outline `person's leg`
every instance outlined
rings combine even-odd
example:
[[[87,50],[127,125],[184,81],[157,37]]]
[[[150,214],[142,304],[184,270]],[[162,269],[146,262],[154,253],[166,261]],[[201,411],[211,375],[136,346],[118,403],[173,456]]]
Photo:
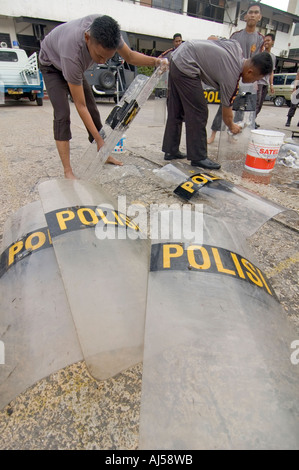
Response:
[[[179,97],[185,121],[186,131],[187,157],[191,161],[191,165],[198,166],[210,169],[216,169],[220,168],[220,165],[208,159],[207,154],[207,142],[206,127],[208,116],[208,108],[201,82],[198,78],[192,78],[187,76],[174,66],[173,69],[173,80],[176,91]]]
[[[262,99],[264,87],[268,87],[262,84],[259,84],[257,88],[257,93],[256,110],[256,116],[258,115],[261,109],[263,103],[263,99]]]
[[[260,112],[262,108],[264,100],[265,100],[266,96],[268,93],[268,85],[259,84],[257,89],[256,100],[256,114],[255,119]],[[255,121],[255,128],[259,128],[260,127]]]
[[[211,127],[211,134],[207,141],[208,144],[210,144],[214,142],[217,132],[221,130],[222,118],[222,105],[220,104],[216,114],[213,120]]]
[[[182,101],[184,110],[186,130],[187,158],[192,161],[197,161],[207,159],[207,142],[206,127],[208,116],[208,108],[200,80],[188,78],[184,83],[184,87],[182,95]]]
[[[168,85],[167,116],[167,120],[164,132],[163,142],[162,147],[162,151],[166,154],[175,155],[179,152],[179,148],[181,137],[182,127],[183,117],[184,119],[183,109],[176,85],[173,80],[172,76],[174,69],[173,63],[170,63],[169,78]]]
[[[97,127],[98,131],[103,127],[102,124],[99,111],[92,91],[90,86],[85,78],[83,80],[83,87],[85,96],[86,104],[86,105],[96,127]],[[124,164],[123,163],[112,156],[109,156],[106,161],[106,163],[109,163],[122,166]],[[87,129],[89,141],[93,143],[93,137],[89,131]]]
[[[269,86],[265,85],[263,87],[261,99],[261,107],[262,107],[267,95],[268,95],[268,87]]]
[[[291,121],[295,114],[297,108],[297,104],[291,103],[287,116],[287,121],[285,125],[287,127],[289,127],[291,123]]]
[[[69,94],[69,89],[67,83],[63,77],[62,73],[53,66],[41,66],[40,68],[42,73],[48,95],[53,107],[54,115],[53,127],[54,131],[54,137],[56,145],[63,167],[65,177],[69,179],[75,179],[71,166],[70,159],[70,146],[69,141],[71,140],[70,119]]]
[[[70,145],[69,141],[62,141],[56,140],[55,142],[64,170],[64,174],[65,178],[70,179],[76,179],[75,175],[73,173],[70,162]]]

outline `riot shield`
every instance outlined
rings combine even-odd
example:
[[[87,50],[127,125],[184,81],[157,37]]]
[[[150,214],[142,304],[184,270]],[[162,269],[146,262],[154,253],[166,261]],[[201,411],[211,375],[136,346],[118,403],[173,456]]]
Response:
[[[120,101],[112,110],[108,116],[100,133],[104,141],[104,145],[99,151],[95,153],[96,149],[96,145],[91,145],[89,150],[85,153],[84,157],[81,161],[80,166],[76,169],[76,173],[80,178],[93,181],[96,181],[105,162],[124,133],[129,127],[141,108],[147,100],[164,72],[167,70],[169,64],[161,63],[149,78],[141,74],[136,76]]]
[[[48,226],[81,346],[85,361],[91,375],[100,381],[112,376],[141,361],[143,356],[144,325],[149,253],[149,244],[146,239],[134,236],[138,233],[139,228],[128,219],[126,215],[117,210],[116,203],[100,188],[86,182],[63,180],[54,180],[40,184],[39,190]]]
[[[203,239],[201,244],[193,240],[157,241],[152,244],[151,263],[148,288],[140,424],[140,449],[197,450],[224,449],[299,449],[299,368],[291,363],[291,344],[297,337],[284,314],[266,277],[247,254],[243,242],[230,233],[230,227],[219,219],[203,214]]]
[[[241,233],[246,238],[255,233],[265,222],[281,212],[287,211],[288,209],[280,205],[261,197],[258,195],[206,171],[202,170],[195,172],[189,165],[182,163],[176,163],[172,164],[168,164],[155,172],[158,179],[163,182],[164,187],[171,189],[181,199],[196,204],[205,203],[205,213],[221,219],[232,226],[231,230]],[[230,224],[233,219],[234,223]]]
[[[49,234],[41,203],[38,201],[23,207],[7,220],[4,229],[0,268],[0,293],[1,301],[0,324],[0,339],[4,347],[5,356],[4,361],[0,365],[0,408],[2,408],[18,395],[39,380],[58,370],[82,359],[82,355],[68,303]]]
[[[225,125],[220,132],[220,137],[218,151],[218,156],[217,160],[222,166],[223,170],[231,171],[238,174],[240,170],[240,160],[245,165],[245,161],[247,150],[251,135],[251,130],[255,128],[256,104],[256,87],[254,83],[246,84],[242,82],[240,84],[239,93],[236,97],[233,106],[234,122],[240,126],[242,130],[239,134],[233,135]]]

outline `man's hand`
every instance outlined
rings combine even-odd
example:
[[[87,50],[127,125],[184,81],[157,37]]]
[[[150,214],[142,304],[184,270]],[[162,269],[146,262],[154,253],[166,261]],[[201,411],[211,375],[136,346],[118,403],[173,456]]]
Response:
[[[241,132],[242,130],[242,128],[238,125],[234,123],[233,122],[229,128],[230,132],[233,134],[237,134]]]
[[[242,128],[242,127],[233,122],[233,114],[232,107],[227,107],[223,106],[222,109],[222,117],[224,122],[229,129],[229,131],[233,134],[237,134],[241,132]]]
[[[103,145],[104,145],[104,141],[102,137],[101,137],[99,133],[96,140],[95,138],[95,140],[97,144],[97,150],[98,152]]]
[[[161,71],[165,72],[166,71],[167,71],[169,67],[169,63],[167,58],[155,58],[155,68],[161,66]]]

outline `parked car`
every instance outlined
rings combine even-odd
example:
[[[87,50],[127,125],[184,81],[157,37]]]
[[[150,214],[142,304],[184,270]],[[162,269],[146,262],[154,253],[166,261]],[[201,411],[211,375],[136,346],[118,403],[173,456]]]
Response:
[[[270,87],[266,99],[273,101],[275,106],[280,107],[286,104],[290,107],[291,101],[291,97],[293,90],[294,82],[296,77],[296,73],[279,73],[274,75],[273,83],[274,89],[274,94],[270,94]]]
[[[22,97],[36,102],[38,106],[42,106],[44,93],[43,90],[43,80],[42,75],[38,67],[37,54],[33,53],[29,58],[24,50],[17,48],[8,48],[5,43],[1,43],[0,48],[0,76],[1,92],[4,96],[4,100],[12,99],[15,100],[20,100]]]
[[[136,67],[128,64],[116,53],[113,58],[108,60],[105,64],[95,64],[85,72],[85,76],[92,89],[95,97],[112,97],[116,103],[120,100],[129,86],[136,76],[137,72]]]

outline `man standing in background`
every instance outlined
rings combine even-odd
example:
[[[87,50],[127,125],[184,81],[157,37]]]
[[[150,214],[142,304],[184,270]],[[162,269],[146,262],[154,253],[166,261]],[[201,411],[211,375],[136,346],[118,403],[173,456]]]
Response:
[[[286,127],[290,127],[291,121],[291,120],[294,116],[298,105],[298,100],[296,95],[294,100],[292,99],[291,103],[287,116],[287,121],[285,125]],[[294,83],[293,92],[294,94],[299,88],[299,68],[298,70],[295,79]],[[299,122],[298,120],[297,126],[299,126]]]
[[[264,44],[264,48],[266,52],[270,53],[272,60],[273,64],[273,68],[272,73],[264,77],[258,83],[257,95],[256,116],[258,115],[261,110],[264,101],[268,93],[269,85],[270,87],[270,91],[273,95],[274,92],[273,83],[274,70],[276,65],[276,56],[271,52],[272,46],[273,48],[275,38],[274,34],[270,33],[265,35]],[[254,127],[256,128],[260,127],[256,122]]]
[[[238,41],[241,46],[243,53],[244,58],[246,59],[250,58],[259,53],[263,51],[264,47],[264,36],[256,30],[256,24],[260,21],[262,16],[261,11],[261,7],[259,3],[254,2],[249,5],[246,14],[244,18],[246,22],[246,28],[242,30],[236,32],[231,35],[230,39]],[[216,135],[217,131],[221,131],[222,116],[221,103],[216,114],[211,127],[212,131],[211,135],[207,142],[210,144],[214,142]]]
[[[160,58],[167,58],[169,62],[171,57],[171,56],[174,51],[182,44],[182,37],[181,33],[175,33],[173,36],[173,47],[163,52],[159,57]]]

